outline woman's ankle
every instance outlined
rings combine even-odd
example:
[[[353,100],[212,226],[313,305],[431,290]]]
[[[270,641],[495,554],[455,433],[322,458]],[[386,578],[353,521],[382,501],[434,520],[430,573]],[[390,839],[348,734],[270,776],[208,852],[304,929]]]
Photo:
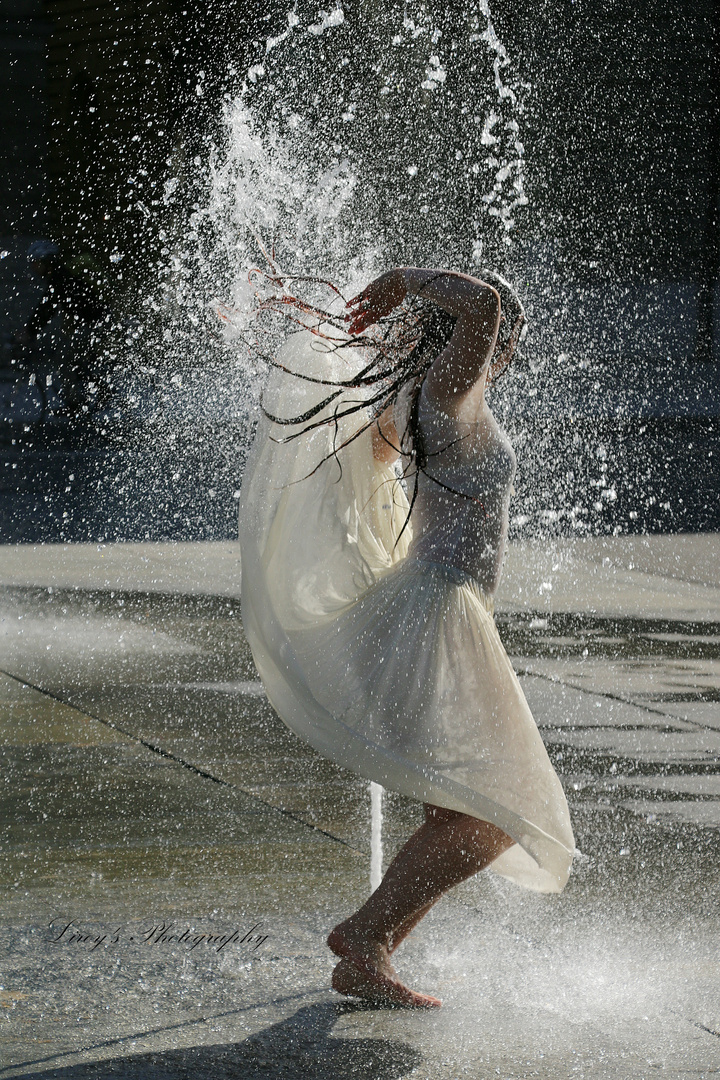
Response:
[[[382,932],[372,921],[362,918],[359,914],[352,916],[338,924],[333,930],[350,942],[368,943],[388,950],[390,934]]]

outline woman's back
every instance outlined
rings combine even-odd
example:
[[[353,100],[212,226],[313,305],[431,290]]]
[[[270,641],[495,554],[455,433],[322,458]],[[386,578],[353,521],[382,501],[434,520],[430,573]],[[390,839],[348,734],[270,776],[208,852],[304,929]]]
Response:
[[[413,541],[408,554],[412,557],[451,565],[472,575],[487,594],[492,596],[498,584],[507,536],[509,498],[516,465],[515,454],[507,437],[487,408],[479,421],[470,423],[451,417],[434,404],[423,384],[419,405],[419,422],[427,457],[426,469],[419,474],[417,499],[413,511]]]

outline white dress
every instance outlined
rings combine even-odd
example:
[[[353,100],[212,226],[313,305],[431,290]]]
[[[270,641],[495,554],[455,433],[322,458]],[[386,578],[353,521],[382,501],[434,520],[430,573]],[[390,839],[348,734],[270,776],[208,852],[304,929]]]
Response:
[[[497,425],[476,432],[436,409],[423,390],[419,418],[429,461],[408,526],[398,540],[409,506],[393,468],[373,459],[370,431],[343,445],[369,419],[366,409],[281,443],[307,425],[282,426],[262,417],[243,480],[240,507],[243,625],[271,704],[289,728],[331,760],[391,790],[494,823],[516,841],[490,868],[519,883],[542,892],[559,892],[567,880],[575,847],[566,800],[494,623],[492,603],[504,549],[515,454]],[[346,378],[365,361],[345,348],[334,353],[306,331],[292,335],[276,358],[290,370],[320,379]],[[265,393],[265,407],[275,417],[298,417],[333,391],[275,370]],[[346,391],[318,415],[327,416],[363,399],[357,391]]]

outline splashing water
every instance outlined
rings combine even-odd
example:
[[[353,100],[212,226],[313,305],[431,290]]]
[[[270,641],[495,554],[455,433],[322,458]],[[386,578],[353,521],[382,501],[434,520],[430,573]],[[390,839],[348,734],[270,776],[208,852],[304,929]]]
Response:
[[[281,32],[266,39],[263,57],[252,57],[238,96],[226,103],[222,127],[207,164],[201,167],[206,192],[191,216],[189,233],[176,243],[166,286],[193,306],[197,320],[210,324],[219,310],[225,326],[224,344],[232,343],[247,330],[255,297],[247,272],[256,265],[279,266],[285,273],[328,277],[350,291],[384,267],[395,264],[452,265],[467,269],[489,258],[507,263],[517,210],[527,202],[523,187],[524,150],[520,137],[523,84],[510,76],[508,57],[493,28],[488,5],[481,0],[474,11],[457,26],[438,5],[392,5],[362,20],[337,6],[330,12],[292,9]],[[179,177],[169,183],[173,194]]]
[[[687,354],[690,317],[659,337],[655,325],[666,306],[660,287],[609,289],[566,277],[565,234],[553,235],[547,197],[533,208],[526,207],[524,130],[529,92],[496,32],[486,0],[471,0],[459,16],[438,0],[362,5],[362,13],[334,1],[323,10],[301,0],[288,12],[268,15],[268,36],[227,67],[227,93],[200,153],[178,144],[170,156],[163,198],[136,204],[163,243],[156,281],[133,303],[132,316],[106,349],[105,364],[117,370],[117,402],[106,436],[113,444],[112,466],[97,480],[98,504],[112,485],[120,498],[99,508],[97,529],[79,523],[66,536],[107,535],[129,538],[218,538],[234,534],[231,494],[239,489],[243,455],[250,441],[263,368],[243,345],[255,299],[247,271],[271,259],[287,273],[327,276],[350,295],[381,269],[400,264],[451,266],[471,272],[487,264],[514,278],[525,300],[530,328],[525,357],[492,392],[491,406],[517,449],[520,467],[511,513],[511,539],[708,525],[716,510],[703,500],[679,499],[667,466],[669,417],[695,417],[699,402],[710,416],[715,410],[709,367],[694,373],[676,359]],[[713,428],[695,419],[675,424],[672,450],[692,474],[701,459],[712,456]],[[692,306],[691,284],[677,302]],[[642,434],[641,453],[625,451]],[[536,157],[540,176],[549,163]]]
[[[516,237],[518,218],[525,206],[523,124],[527,85],[516,74],[494,28],[488,4],[481,0],[461,23],[438,4],[391,4],[361,19],[338,5],[319,14],[314,8],[295,7],[247,60],[237,94],[228,95],[208,157],[180,164],[167,185],[166,261],[160,296],[149,300],[157,317],[155,333],[146,334],[147,349],[169,369],[199,372],[183,395],[171,389],[153,419],[159,436],[171,440],[183,418],[196,441],[199,418],[215,438],[220,421],[233,430],[237,489],[243,449],[248,445],[264,370],[244,342],[258,325],[276,345],[289,327],[278,317],[254,323],[258,284],[247,279],[252,267],[278,267],[286,274],[330,279],[348,297],[390,265],[440,265],[471,271],[487,263],[517,279],[525,295],[532,329],[527,365],[515,365],[509,378],[493,389],[492,406],[516,446],[523,465],[511,519],[511,537],[605,531],[620,509],[615,462],[602,457],[607,434],[584,419],[601,414],[611,425],[618,411],[603,382],[590,380],[586,360],[570,346],[558,354],[558,282],[545,264],[536,266]],[[327,292],[306,281],[296,287],[306,300],[327,305]],[[580,424],[552,425],[544,421],[576,409],[581,404]],[[551,476],[547,461],[559,463]],[[189,219],[181,208],[194,205]]]
[[[482,0],[460,21],[438,3],[389,4],[361,17],[338,4],[322,13],[300,2],[245,61],[237,93],[228,95],[207,155],[174,159],[164,192],[160,238],[164,245],[158,287],[141,301],[142,339],[133,344],[134,375],[125,397],[137,401],[138,444],[144,444],[148,425],[152,425],[154,445],[175,459],[187,443],[228,476],[207,486],[237,490],[264,376],[263,365],[245,344],[255,328],[258,283],[247,279],[253,267],[332,280],[347,298],[390,265],[437,265],[469,270],[488,262],[508,271],[514,255],[515,214],[524,207],[524,150],[520,136],[525,85],[513,75],[509,59],[495,32],[487,4]],[[260,327],[276,345],[289,328],[281,318],[267,316]],[[327,305],[327,291],[303,282],[303,299]],[[123,432],[123,453],[129,450],[128,431]]]

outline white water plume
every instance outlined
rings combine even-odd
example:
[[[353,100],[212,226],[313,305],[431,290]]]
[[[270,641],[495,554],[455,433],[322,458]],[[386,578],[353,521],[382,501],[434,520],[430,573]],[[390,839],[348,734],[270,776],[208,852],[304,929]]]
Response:
[[[222,158],[216,150],[210,165],[210,198],[201,215],[210,224],[218,247],[209,253],[211,260],[219,257],[225,267],[226,297],[213,297],[225,320],[230,338],[248,329],[254,310],[256,286],[249,283],[248,276],[253,267],[284,273],[339,276],[346,282],[350,265],[341,266],[343,247],[343,214],[351,201],[356,179],[348,161],[341,160],[316,173],[292,154],[290,140],[283,140],[272,127],[261,132],[254,117],[241,98],[227,109],[227,145]]]
[[[339,3],[330,11],[290,10],[281,31],[267,38],[263,52],[251,57],[239,95],[226,102],[222,124],[204,171],[205,196],[196,203],[187,232],[177,241],[165,287],[187,295],[191,280],[196,318],[224,319],[227,342],[247,330],[255,298],[247,276],[252,267],[279,268],[286,274],[329,277],[342,288],[351,288],[390,263],[407,262],[469,266],[511,241],[516,210],[527,202],[523,186],[524,151],[519,135],[522,83],[509,77],[510,61],[494,30],[487,5],[483,0],[464,23],[459,41],[450,40],[445,13],[423,4],[392,8],[376,21],[352,19]],[[171,178],[167,191],[173,192],[178,178]]]
[[[163,247],[159,289],[142,301],[146,310],[141,373],[158,386],[142,416],[171,447],[180,429],[195,441],[217,437],[218,424],[236,440],[227,456],[230,469],[252,434],[252,420],[264,377],[263,364],[246,342],[255,336],[255,321],[263,296],[263,278],[252,269],[288,276],[288,290],[310,302],[328,303],[328,292],[311,279],[329,280],[348,298],[374,276],[391,265],[450,266],[469,271],[486,263],[511,271],[515,213],[526,201],[523,188],[524,151],[520,138],[524,84],[513,76],[510,61],[494,30],[485,2],[459,21],[440,4],[393,3],[361,19],[338,4],[323,12],[298,4],[242,62],[244,74],[236,94],[227,94],[206,156],[174,157],[164,191]],[[262,316],[270,347],[290,328],[280,316]],[[172,382],[181,371],[183,391]],[[198,412],[207,423],[198,429]]]

